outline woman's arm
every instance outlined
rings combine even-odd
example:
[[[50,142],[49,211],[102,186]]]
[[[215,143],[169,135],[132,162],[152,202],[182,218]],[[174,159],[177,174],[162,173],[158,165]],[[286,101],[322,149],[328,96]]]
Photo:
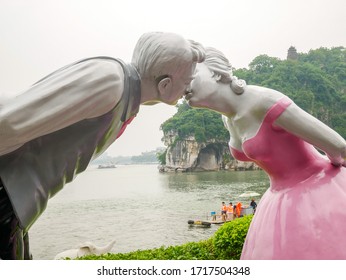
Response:
[[[276,119],[275,124],[281,127],[287,131],[299,137],[305,141],[324,151],[333,164],[337,166],[343,165],[346,166],[345,157],[346,159],[346,141],[338,133],[317,119],[300,108],[294,103],[293,103]]]
[[[55,72],[51,75],[35,84],[29,89],[16,97],[6,101],[0,105],[0,155],[13,151],[25,143],[40,136],[53,132],[78,122],[84,119],[96,117],[104,114],[112,109],[117,104],[121,97],[123,90],[123,71],[120,64],[114,61],[110,61],[102,59],[91,59],[64,68]]]

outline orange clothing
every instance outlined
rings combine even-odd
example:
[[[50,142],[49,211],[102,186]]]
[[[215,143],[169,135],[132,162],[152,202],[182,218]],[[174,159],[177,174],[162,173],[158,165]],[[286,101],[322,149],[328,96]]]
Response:
[[[229,213],[233,213],[233,206],[231,205],[230,204],[227,208],[227,212]]]
[[[222,206],[222,211],[227,211],[227,206],[225,205]]]
[[[239,201],[236,206],[236,213],[238,217],[239,217],[241,213],[241,209],[242,205]]]

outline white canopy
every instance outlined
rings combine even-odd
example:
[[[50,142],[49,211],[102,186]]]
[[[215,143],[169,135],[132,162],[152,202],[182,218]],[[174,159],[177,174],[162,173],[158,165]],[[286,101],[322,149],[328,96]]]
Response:
[[[238,196],[241,197],[251,197],[260,196],[260,194],[252,191],[249,191],[245,192]]]

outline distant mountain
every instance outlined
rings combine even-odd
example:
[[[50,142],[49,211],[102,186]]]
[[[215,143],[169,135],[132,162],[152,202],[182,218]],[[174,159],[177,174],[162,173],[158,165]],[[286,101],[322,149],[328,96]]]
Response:
[[[162,153],[165,149],[166,148],[156,148],[158,149],[152,151],[146,152],[142,152],[142,154],[137,156],[119,156],[113,157],[109,155],[106,153],[103,154],[91,163],[97,165],[102,164],[111,164],[109,163],[122,165],[127,164],[158,164],[159,162],[157,158],[158,153]]]

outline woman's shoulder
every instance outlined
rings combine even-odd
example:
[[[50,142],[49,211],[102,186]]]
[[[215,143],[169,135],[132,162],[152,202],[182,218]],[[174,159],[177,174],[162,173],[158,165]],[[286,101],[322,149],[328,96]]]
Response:
[[[249,105],[252,106],[252,111],[255,113],[261,114],[265,114],[271,107],[281,99],[287,96],[284,95],[284,94],[274,89],[263,87],[262,86],[248,85],[246,89],[244,96],[247,95],[247,99],[249,100]]]
[[[259,99],[270,100],[277,100],[285,96],[284,94],[279,91],[274,89],[256,85],[247,85],[244,93],[250,95]]]

